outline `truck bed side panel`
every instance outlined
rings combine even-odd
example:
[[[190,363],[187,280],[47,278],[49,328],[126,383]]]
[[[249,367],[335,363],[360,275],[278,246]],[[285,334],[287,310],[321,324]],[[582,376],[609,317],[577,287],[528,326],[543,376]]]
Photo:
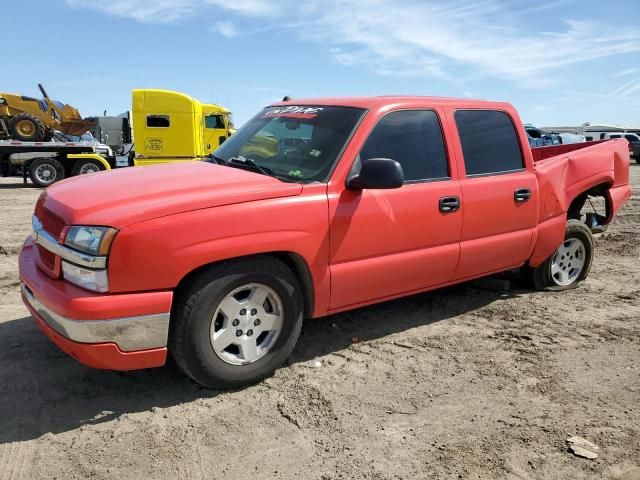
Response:
[[[630,195],[630,188],[628,184],[629,166],[629,156],[626,141],[591,142],[587,147],[562,152],[557,155],[535,162],[535,170],[540,187],[539,237],[530,260],[531,265],[536,266],[546,259],[563,240],[567,211],[573,200],[582,193],[598,185],[607,185],[609,189],[607,224],[611,220],[617,211]],[[547,147],[539,149],[533,149],[534,159],[538,151],[557,147]]]

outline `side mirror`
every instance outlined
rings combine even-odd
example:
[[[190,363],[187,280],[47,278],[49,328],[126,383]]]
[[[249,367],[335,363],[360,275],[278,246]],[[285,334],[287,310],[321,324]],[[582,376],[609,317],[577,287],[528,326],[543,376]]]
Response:
[[[374,158],[363,161],[359,173],[348,180],[346,186],[350,190],[375,189],[389,189],[400,188],[404,182],[404,174],[401,166],[397,161],[386,158]]]

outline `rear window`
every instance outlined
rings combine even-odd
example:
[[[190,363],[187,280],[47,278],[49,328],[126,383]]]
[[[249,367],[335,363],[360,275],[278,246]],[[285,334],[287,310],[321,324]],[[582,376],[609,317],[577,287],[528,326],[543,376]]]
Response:
[[[524,167],[522,152],[515,127],[510,117],[505,112],[486,110],[460,110],[455,112],[455,119],[463,151],[466,175],[487,175],[519,170]]]
[[[147,127],[154,128],[166,128],[170,127],[170,119],[169,115],[147,115],[146,123],[147,121]]]

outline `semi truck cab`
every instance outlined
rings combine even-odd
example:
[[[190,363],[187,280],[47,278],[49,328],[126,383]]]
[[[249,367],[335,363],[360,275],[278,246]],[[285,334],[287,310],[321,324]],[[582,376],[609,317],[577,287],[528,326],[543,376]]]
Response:
[[[132,91],[132,120],[134,149],[133,164],[137,166],[173,162],[199,160],[209,155],[232,134],[231,112],[222,106],[211,104],[205,104],[186,94],[166,90],[150,89],[137,89]]]

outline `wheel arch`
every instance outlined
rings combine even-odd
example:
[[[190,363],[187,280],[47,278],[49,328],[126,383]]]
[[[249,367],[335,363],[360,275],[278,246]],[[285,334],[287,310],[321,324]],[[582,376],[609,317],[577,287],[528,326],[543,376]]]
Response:
[[[67,159],[69,162],[69,172],[73,171],[77,162],[83,160],[91,160],[96,162],[100,164],[103,170],[111,170],[111,166],[103,156],[93,153],[82,153],[80,154],[68,154]]]
[[[571,201],[567,210],[567,220],[573,219],[580,220],[582,210],[589,197],[602,197],[605,201],[605,216],[602,220],[602,224],[605,225],[611,221],[613,214],[612,201],[609,192],[612,185],[611,182],[603,182],[587,189],[575,195]]]
[[[613,205],[610,194],[611,182],[602,182],[587,188],[582,188],[580,192],[573,195],[566,210],[561,211],[556,215],[543,221],[538,224],[538,236],[532,252],[526,264],[533,267],[538,266],[548,258],[562,242],[567,224],[571,220],[581,220],[581,212],[589,196],[599,196],[604,198],[605,202],[606,216],[604,217],[596,215],[593,219],[585,219],[585,223],[592,231],[596,231],[598,227],[602,227],[611,221],[613,214]],[[588,221],[595,221],[595,224],[589,226]]]
[[[310,269],[307,263],[303,257],[295,252],[285,251],[272,251],[260,253],[240,256],[203,264],[187,273],[182,277],[175,288],[176,295],[181,295],[185,286],[195,277],[212,266],[224,263],[239,262],[243,260],[264,257],[271,257],[279,260],[287,266],[292,272],[300,284],[302,291],[304,303],[304,319],[312,318],[315,302],[315,298],[314,287]]]

